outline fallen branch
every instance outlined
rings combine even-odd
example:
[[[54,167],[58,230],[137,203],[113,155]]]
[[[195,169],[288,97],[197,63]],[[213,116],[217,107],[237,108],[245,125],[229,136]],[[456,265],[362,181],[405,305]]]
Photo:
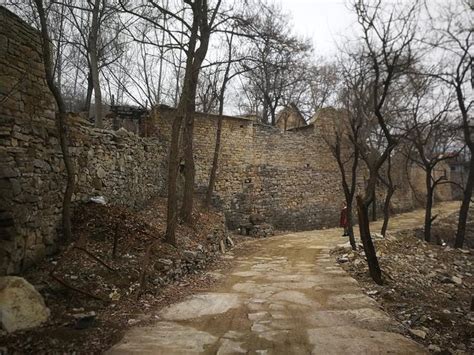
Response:
[[[147,270],[150,258],[151,250],[155,242],[153,242],[147,249],[144,257],[142,267],[139,278],[139,283],[140,285],[136,296],[136,300],[138,300],[144,291],[144,289],[146,285],[146,270]]]
[[[67,283],[66,281],[59,277],[53,274],[55,273],[51,272],[50,275],[53,279],[65,287],[79,293],[92,298],[98,300],[105,302],[107,302],[107,300],[88,292],[75,287]]]
[[[152,242],[148,247],[143,258],[142,269],[140,273],[139,280],[140,285],[136,296],[136,300],[138,300],[144,291],[146,284],[146,272],[148,268],[150,260],[151,252],[153,248],[160,240],[160,238],[158,238]]]
[[[73,248],[79,250],[83,252],[91,258],[104,266],[108,269],[114,272],[117,272],[117,270],[110,266],[98,257],[93,254],[87,250],[83,248],[78,246],[74,246]]]
[[[60,265],[62,265],[73,249],[78,249],[84,251],[86,250],[82,248],[74,245],[72,245],[65,251],[61,258],[49,274],[52,279],[53,279],[65,287],[76,292],[100,301],[107,302],[107,300],[86,291],[73,286],[55,274]],[[81,245],[83,241],[80,237],[77,243]],[[86,254],[91,255],[90,252]]]

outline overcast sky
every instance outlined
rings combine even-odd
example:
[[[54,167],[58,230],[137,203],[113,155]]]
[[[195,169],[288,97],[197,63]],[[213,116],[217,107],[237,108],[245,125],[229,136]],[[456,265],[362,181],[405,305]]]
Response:
[[[343,0],[275,0],[276,3],[281,3],[283,10],[291,14],[295,32],[306,37],[312,39],[316,55],[331,56],[337,52],[337,42],[341,40],[341,34],[348,34],[355,28],[356,17],[346,5],[347,1]]]

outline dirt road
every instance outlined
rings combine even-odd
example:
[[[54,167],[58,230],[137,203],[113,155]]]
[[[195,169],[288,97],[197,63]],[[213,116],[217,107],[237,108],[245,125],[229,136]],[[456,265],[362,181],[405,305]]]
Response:
[[[122,341],[109,350],[110,354],[144,353],[157,354],[239,354],[397,354],[417,354],[426,352],[422,346],[400,334],[400,326],[379,309],[378,305],[360,289],[356,281],[343,271],[329,254],[330,249],[345,242],[338,228],[308,232],[294,233],[254,242],[251,253],[234,256],[235,266],[227,275],[217,274],[222,280],[217,287],[205,293],[197,294],[180,303],[169,306],[158,313],[159,321],[152,326],[134,328],[127,332]],[[418,211],[398,216],[392,222],[390,228],[394,230],[413,227],[422,224],[422,213]],[[443,211],[454,210],[458,204],[444,204]]]

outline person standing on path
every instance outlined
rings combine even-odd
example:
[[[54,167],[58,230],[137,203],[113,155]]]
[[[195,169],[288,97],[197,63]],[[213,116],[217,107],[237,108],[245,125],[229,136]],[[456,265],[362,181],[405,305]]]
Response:
[[[347,206],[345,201],[343,201],[340,215],[340,227],[344,228],[343,229],[343,236],[348,236],[348,211]]]

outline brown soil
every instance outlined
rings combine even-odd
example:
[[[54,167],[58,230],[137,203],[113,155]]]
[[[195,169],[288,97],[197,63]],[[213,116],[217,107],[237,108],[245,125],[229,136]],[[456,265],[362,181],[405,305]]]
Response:
[[[40,291],[52,313],[48,322],[39,328],[7,334],[0,331],[0,354],[4,349],[9,353],[45,353],[58,352],[95,353],[103,351],[119,340],[127,327],[152,320],[151,311],[180,300],[198,290],[209,287],[215,280],[205,273],[205,268],[227,267],[227,261],[218,259],[205,261],[193,270],[187,270],[184,266],[182,273],[176,275],[173,281],[165,285],[163,281],[164,270],[156,260],[163,259],[175,261],[182,258],[182,250],[210,249],[215,246],[216,239],[225,233],[222,215],[197,209],[194,214],[195,228],[182,225],[177,229],[178,249],[163,241],[164,231],[165,201],[157,198],[141,211],[135,212],[123,207],[89,204],[81,206],[75,211],[73,229],[76,241],[68,246],[62,246],[58,254],[46,260],[22,275]],[[145,251],[153,244],[144,289],[140,288],[140,276],[143,268]],[[95,311],[95,318],[90,322],[78,322],[74,315]],[[116,258],[112,256],[114,236],[118,237]],[[79,239],[85,240],[81,250],[73,247]],[[72,287],[67,287],[51,276],[54,269],[54,275]]]
[[[474,353],[474,312],[470,311],[474,278],[474,256],[471,250],[456,250],[449,247],[428,244],[416,237],[416,231],[398,232],[387,238],[374,240],[384,278],[384,286],[378,286],[370,279],[363,251],[353,252],[346,248],[337,248],[335,253],[339,262],[366,290],[368,294],[379,302],[386,311],[408,328],[414,339],[425,344],[432,352],[455,353]]]

